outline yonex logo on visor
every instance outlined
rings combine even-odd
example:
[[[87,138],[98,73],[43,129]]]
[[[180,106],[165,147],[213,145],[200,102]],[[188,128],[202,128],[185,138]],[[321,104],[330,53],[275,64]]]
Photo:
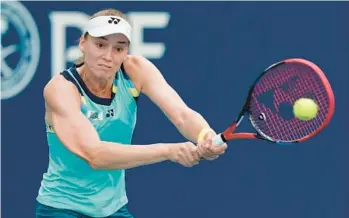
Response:
[[[118,24],[120,21],[120,19],[114,17],[110,17],[110,20],[108,20],[108,23],[113,24],[111,23]]]
[[[88,21],[85,31],[89,33],[91,36],[95,37],[99,37],[117,33],[124,34],[131,43],[131,30],[132,30],[131,26],[126,20],[121,17],[115,16],[100,16],[92,19]],[[112,24],[114,25],[109,25]]]

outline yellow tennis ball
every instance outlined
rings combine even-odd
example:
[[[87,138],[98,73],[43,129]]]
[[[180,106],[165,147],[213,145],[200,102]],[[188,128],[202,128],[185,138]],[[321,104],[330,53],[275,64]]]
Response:
[[[307,98],[301,98],[297,100],[293,106],[293,112],[296,118],[297,117],[299,119],[304,121],[313,119],[314,118],[315,118],[318,112],[318,106],[314,100]]]

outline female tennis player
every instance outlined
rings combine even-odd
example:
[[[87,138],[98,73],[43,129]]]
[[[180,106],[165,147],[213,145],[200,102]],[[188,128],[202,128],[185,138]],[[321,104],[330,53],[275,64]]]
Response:
[[[49,148],[49,161],[48,170],[44,174],[37,198],[36,217],[114,217],[124,218],[133,217],[127,210],[126,205],[128,201],[125,189],[125,169],[156,163],[169,160],[187,167],[197,164],[200,158],[214,160],[225,151],[227,145],[221,146],[212,145],[212,139],[216,134],[201,115],[188,107],[166,81],[157,68],[145,58],[136,56],[128,55],[128,49],[131,42],[131,27],[123,14],[115,9],[108,9],[95,13],[88,22],[86,31],[80,40],[79,46],[83,56],[77,64],[51,79],[44,89],[44,95],[46,106],[46,113],[45,118],[47,129],[47,137]],[[163,111],[178,130],[189,141],[176,143],[161,143],[146,145],[130,145],[136,122],[137,98],[140,93],[144,93]],[[198,143],[197,147],[192,143]]]

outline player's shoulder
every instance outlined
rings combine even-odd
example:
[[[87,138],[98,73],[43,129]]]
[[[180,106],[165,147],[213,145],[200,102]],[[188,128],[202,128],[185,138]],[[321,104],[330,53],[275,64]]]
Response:
[[[60,74],[56,74],[58,75],[53,76],[47,83],[44,88],[44,91],[48,91],[54,89],[58,89],[65,88],[69,89],[70,85],[68,81]]]
[[[127,56],[123,63],[125,70],[132,70],[130,71],[137,69],[137,68],[141,68],[146,65],[150,63],[151,63],[148,59],[142,56],[136,55],[127,55]]]
[[[47,98],[54,98],[61,97],[78,94],[78,91],[74,85],[70,82],[61,74],[57,74],[51,78],[45,86],[43,92],[44,97],[47,101]]]
[[[147,77],[147,73],[150,65],[151,65],[151,62],[146,58],[142,56],[136,55],[128,55],[124,61],[123,64],[123,70],[124,68],[126,74],[130,77],[133,83],[138,91],[141,92],[143,84],[144,78]]]

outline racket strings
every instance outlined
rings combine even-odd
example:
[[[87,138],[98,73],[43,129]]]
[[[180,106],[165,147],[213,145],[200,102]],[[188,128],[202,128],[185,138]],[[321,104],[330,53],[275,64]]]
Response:
[[[296,75],[300,72],[305,75],[303,79],[304,84],[300,86],[307,89],[301,89],[296,86],[293,90],[297,92],[293,95],[286,95],[281,92],[282,97],[274,100],[278,101],[277,102],[278,105],[285,99],[286,99],[293,104],[295,100],[301,97],[307,97],[303,95],[305,95],[307,91],[308,87],[312,87],[312,91],[315,92],[315,96],[323,97],[319,93],[319,89],[321,92],[321,88],[317,85],[321,83],[321,82],[310,69],[302,69],[298,67],[294,69],[290,69],[290,74]],[[290,128],[293,133],[300,138],[311,133],[321,126],[322,122],[325,118],[322,113],[319,113],[318,117],[314,121],[314,122],[309,125],[309,124],[303,121],[297,120],[299,122],[290,122]],[[276,78],[280,78],[283,74],[278,73]],[[319,104],[321,112],[322,109],[323,104]],[[288,134],[286,131],[282,134]],[[313,100],[318,100],[317,98]]]
[[[261,133],[279,141],[294,141],[304,137],[316,131],[322,124],[326,118],[329,106],[329,101],[326,89],[317,74],[308,66],[294,63],[296,64],[280,65],[270,70],[262,76],[255,86],[250,103],[250,118],[254,123],[256,129]],[[313,119],[309,121],[303,121],[293,117],[292,107],[295,101],[302,97],[306,97],[314,99],[319,107],[318,115]],[[285,103],[288,105],[289,113],[292,113],[292,117],[288,119],[284,118],[280,113],[280,106]],[[272,90],[272,103],[266,103],[258,97],[271,90]],[[259,119],[263,112],[265,119]]]

